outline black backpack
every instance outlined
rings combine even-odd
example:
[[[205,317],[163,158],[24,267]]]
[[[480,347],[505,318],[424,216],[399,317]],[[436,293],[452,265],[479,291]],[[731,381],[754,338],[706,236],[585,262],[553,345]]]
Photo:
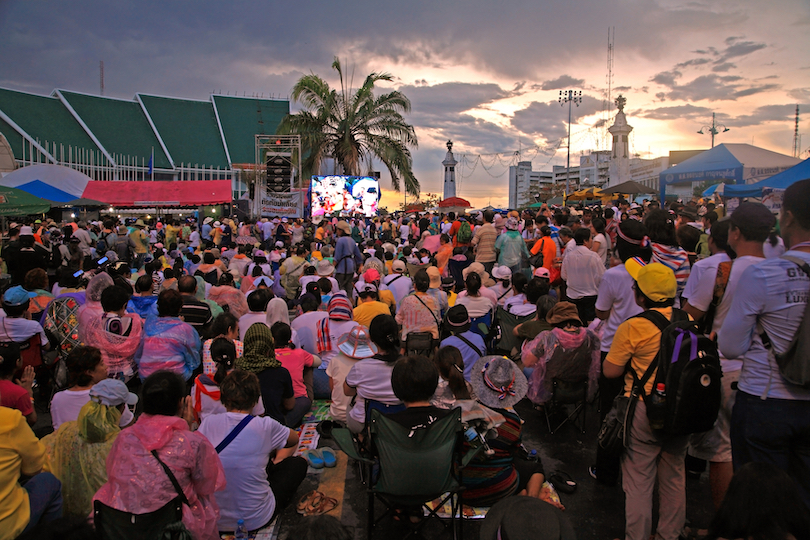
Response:
[[[107,239],[111,233],[102,233],[99,237],[96,246],[96,251],[99,257],[103,257],[106,252],[110,248],[106,242]]]
[[[667,320],[665,316],[655,310],[648,310],[636,316],[650,321],[661,330],[660,348],[656,358],[657,370],[653,385],[653,393],[649,396],[644,395],[648,418],[663,418],[663,428],[659,431],[666,435],[683,435],[708,431],[714,426],[721,404],[721,383],[722,371],[716,343],[698,330],[697,324],[689,319],[685,312],[673,308],[672,320]],[[659,384],[665,384],[665,400],[656,402],[653,397]]]

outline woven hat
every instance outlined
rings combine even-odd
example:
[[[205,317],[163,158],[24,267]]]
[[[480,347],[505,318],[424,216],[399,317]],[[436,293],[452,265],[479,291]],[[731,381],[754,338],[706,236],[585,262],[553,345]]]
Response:
[[[209,217],[207,217],[203,220],[203,224],[209,224],[213,222],[213,218]]]
[[[454,333],[461,333],[470,329],[471,321],[468,312],[465,306],[460,304],[456,304],[448,310],[445,316],[445,328]]]
[[[137,219],[134,224],[135,227],[139,227],[143,228],[146,227],[146,226],[142,219]]]
[[[433,266],[428,266],[426,271],[430,279],[430,283],[429,288],[440,288],[441,284],[441,275],[437,267]]]
[[[491,507],[481,525],[479,536],[480,540],[495,540],[499,538],[505,540],[575,540],[576,536],[572,526],[566,515],[559,509],[537,498],[525,496],[510,496],[498,502]]]
[[[351,321],[353,318],[353,311],[352,306],[349,300],[345,295],[339,294],[335,294],[330,300],[327,306],[327,310],[330,319],[334,320]]]
[[[124,225],[120,225],[118,228],[117,233],[120,235],[126,235],[128,234],[128,230],[126,226]]]
[[[351,358],[360,359],[368,358],[376,354],[378,350],[375,344],[371,342],[366,329],[362,326],[356,326],[349,332],[340,337],[338,341],[338,348],[342,353]]]
[[[553,325],[569,321],[576,321],[582,324],[576,305],[569,302],[557,302],[546,315],[546,322]]]
[[[481,278],[483,287],[490,287],[495,285],[495,282],[491,278],[488,272],[486,272],[485,268],[482,264],[478,262],[474,262],[469,266],[462,271],[462,277],[466,280],[467,275],[471,272],[476,272]]]
[[[322,276],[329,276],[333,274],[335,270],[335,268],[328,260],[324,259],[317,262],[316,271],[317,275]]]
[[[470,382],[479,401],[490,408],[504,408],[511,407],[521,400],[526,394],[528,387],[527,379],[514,362],[506,357],[494,355],[481,357],[474,365],[470,377]]]

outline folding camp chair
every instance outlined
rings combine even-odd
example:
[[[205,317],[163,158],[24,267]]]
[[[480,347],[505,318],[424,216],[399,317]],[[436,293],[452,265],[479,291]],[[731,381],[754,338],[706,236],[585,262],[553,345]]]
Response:
[[[554,434],[558,430],[569,420],[576,426],[576,420],[580,417],[581,421],[579,428],[581,433],[585,433],[586,412],[587,408],[588,380],[586,375],[584,379],[573,382],[568,382],[555,378],[552,381],[552,399],[544,406],[544,411],[547,424],[550,434]],[[573,404],[575,407],[571,413],[566,415],[564,420],[552,428],[551,417],[558,411],[564,410],[565,404]]]
[[[462,458],[460,453],[462,428],[460,407],[450,411],[448,415],[425,428],[413,431],[387,418],[377,410],[370,410],[369,432],[376,460],[360,452],[350,438],[346,440],[345,433],[336,433],[344,430],[333,430],[333,435],[343,451],[366,466],[370,474],[371,468],[378,464],[378,475],[368,483],[368,539],[372,538],[375,525],[397,508],[418,506],[428,512],[427,517],[418,523],[407,522],[411,529],[406,537],[419,532],[429,519],[440,517],[436,514],[449,500],[451,508],[451,521],[449,525],[455,539],[462,538],[461,497],[461,470],[475,455],[479,449],[471,450]],[[386,511],[375,519],[375,499],[380,500],[386,507]],[[434,500],[438,503],[432,509],[425,504]]]
[[[455,281],[455,292],[460,292],[465,288],[464,281],[463,271],[475,261],[469,259],[462,261],[458,261],[451,258],[447,264],[447,270],[449,274]]]
[[[523,316],[518,316],[510,313],[499,306],[496,312],[496,320],[500,330],[500,338],[496,340],[494,346],[496,353],[511,357],[514,348],[519,351],[522,340],[514,335],[514,328],[523,323],[533,320],[535,316],[534,314]]]
[[[431,265],[428,263],[420,264],[418,265],[410,263],[406,263],[406,265],[409,277],[413,278],[418,271],[422,269],[425,269]]]

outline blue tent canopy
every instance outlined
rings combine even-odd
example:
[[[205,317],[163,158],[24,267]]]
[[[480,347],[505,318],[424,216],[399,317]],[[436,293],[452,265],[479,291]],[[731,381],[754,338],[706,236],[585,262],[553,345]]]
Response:
[[[40,180],[35,180],[18,186],[16,187],[39,198],[62,203],[76,199],[75,196]]]
[[[745,180],[779,172],[796,164],[797,159],[748,144],[726,143],[714,147],[661,172],[659,176],[660,194],[663,201],[667,185],[711,181],[723,181],[729,184],[744,184]],[[729,190],[728,184],[725,189]]]
[[[741,185],[727,186],[724,195],[727,197],[758,197],[762,195],[762,188],[785,189],[794,183],[803,180],[810,179],[810,157],[797,165],[779,173],[771,177],[755,183],[746,185]]]

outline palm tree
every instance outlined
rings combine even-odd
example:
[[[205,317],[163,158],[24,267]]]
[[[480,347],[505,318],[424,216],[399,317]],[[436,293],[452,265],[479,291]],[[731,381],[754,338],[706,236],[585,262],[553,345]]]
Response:
[[[404,181],[406,192],[415,196],[419,196],[420,186],[412,171],[412,158],[409,146],[417,147],[417,138],[413,127],[401,115],[410,111],[410,101],[399,90],[375,96],[373,92],[376,81],[393,81],[393,75],[386,73],[370,73],[360,88],[354,91],[347,87],[340,61],[336,56],[331,67],[338,72],[340,79],[340,91],[331,88],[327,82],[315,74],[305,75],[293,86],[292,97],[306,108],[298,113],[287,115],[281,122],[279,132],[283,134],[299,134],[302,140],[304,178],[317,171],[322,159],[332,157],[341,165],[345,174],[359,175],[364,164],[369,171],[374,158],[379,159],[389,169],[394,190],[400,191],[400,178]]]

